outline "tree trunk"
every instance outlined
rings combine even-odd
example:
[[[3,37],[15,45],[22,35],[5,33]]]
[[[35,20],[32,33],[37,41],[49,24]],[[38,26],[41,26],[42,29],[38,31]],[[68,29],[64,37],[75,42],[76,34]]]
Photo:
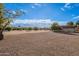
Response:
[[[8,24],[9,24],[9,20],[3,27],[1,31],[0,29],[0,40],[3,40],[4,38],[3,32]]]
[[[0,31],[0,40],[3,40],[4,38],[2,31]]]

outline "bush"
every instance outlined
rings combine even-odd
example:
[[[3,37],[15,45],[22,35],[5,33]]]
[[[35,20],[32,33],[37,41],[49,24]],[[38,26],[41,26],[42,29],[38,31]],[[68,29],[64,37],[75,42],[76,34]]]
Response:
[[[15,30],[24,30],[22,28],[18,28]]]
[[[38,30],[38,28],[36,27],[34,28],[32,29],[34,30]]]
[[[62,29],[58,26],[52,26],[51,29],[55,31],[60,30]]]
[[[11,27],[7,27],[7,28],[4,29],[10,31],[13,29]]]
[[[17,28],[15,27],[13,27],[13,30],[17,30]]]
[[[26,27],[22,28],[14,27],[13,30],[32,30],[32,28],[31,27],[27,28]]]
[[[23,28],[23,30],[29,30],[27,28]]]
[[[26,29],[28,30],[32,30],[32,28],[30,27],[28,28]]]
[[[61,30],[61,29],[58,23],[53,23],[51,26],[51,30],[56,31],[56,32]]]
[[[2,28],[3,27],[0,27],[0,31]]]

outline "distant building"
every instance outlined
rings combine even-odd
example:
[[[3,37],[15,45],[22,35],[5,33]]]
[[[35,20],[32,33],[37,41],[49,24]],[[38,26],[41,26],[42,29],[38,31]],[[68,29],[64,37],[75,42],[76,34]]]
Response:
[[[76,32],[77,28],[76,30],[76,26],[60,26],[62,30],[62,31],[69,32]]]
[[[79,25],[75,28],[77,33],[78,31],[79,33]]]

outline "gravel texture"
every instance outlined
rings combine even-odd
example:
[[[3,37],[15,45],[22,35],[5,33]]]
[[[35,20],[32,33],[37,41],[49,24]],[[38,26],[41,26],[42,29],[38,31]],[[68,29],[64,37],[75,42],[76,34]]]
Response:
[[[0,42],[0,55],[3,56],[79,56],[79,33],[77,33],[73,35],[66,34],[60,33],[55,33],[51,31],[12,31],[10,32],[6,32],[4,33],[5,37],[3,41],[2,39]]]

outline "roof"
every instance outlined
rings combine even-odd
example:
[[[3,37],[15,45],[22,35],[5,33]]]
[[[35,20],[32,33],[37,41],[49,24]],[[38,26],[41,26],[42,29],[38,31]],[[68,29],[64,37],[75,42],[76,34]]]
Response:
[[[62,28],[75,28],[77,26],[59,26]]]

